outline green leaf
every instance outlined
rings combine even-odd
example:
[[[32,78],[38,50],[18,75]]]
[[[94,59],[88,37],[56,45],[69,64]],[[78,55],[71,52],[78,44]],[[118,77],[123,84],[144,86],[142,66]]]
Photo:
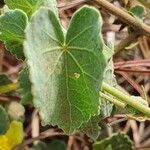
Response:
[[[57,14],[56,0],[5,0],[6,5],[11,9],[17,9],[15,8],[23,10],[29,17],[37,10],[42,6],[45,6],[50,8],[51,9]]]
[[[141,19],[145,19],[144,18],[146,14],[145,7],[141,5],[136,5],[132,7],[131,7],[129,11],[134,15],[139,18]]]
[[[67,34],[65,39],[61,26],[55,14],[50,10],[46,8],[42,8],[33,16],[29,25],[26,31],[25,52],[28,60],[28,64],[30,68],[31,79],[32,83],[32,89],[34,98],[33,100],[34,104],[39,111],[42,119],[43,125],[49,124],[53,125],[57,125],[61,128],[67,133],[71,133],[77,130],[83,123],[88,121],[91,116],[99,115],[99,91],[101,84],[105,65],[105,61],[102,52],[102,46],[100,43],[100,39],[99,34],[101,26],[100,25],[101,19],[100,15],[98,11],[92,7],[84,6],[75,13],[71,21]]]
[[[9,127],[9,119],[7,113],[4,108],[0,105],[0,134],[5,134],[5,133]]]
[[[29,70],[26,68],[22,70],[19,75],[19,80],[18,81],[20,84],[21,90],[18,92],[22,94],[21,103],[21,104],[25,105],[30,104],[32,104],[32,101],[33,97],[31,93],[31,83],[29,79]]]
[[[22,59],[24,58],[23,49],[23,44],[22,46],[24,39],[24,31],[26,27],[27,21],[27,17],[25,13],[23,11],[19,10],[12,10],[0,16],[0,41],[1,39],[4,43],[5,41],[6,48],[9,50],[19,58]]]
[[[95,116],[91,118],[90,119],[88,122],[82,124],[82,125],[79,130],[81,132],[85,134],[95,140],[97,139],[100,133],[101,128],[100,127],[98,124],[100,120],[100,117],[99,116]]]
[[[94,143],[93,146],[93,150],[105,150],[106,148],[110,150],[112,149],[113,150],[133,150],[133,144],[129,137],[125,134],[121,133],[116,133],[118,134],[114,134],[110,137],[106,138],[99,142]]]

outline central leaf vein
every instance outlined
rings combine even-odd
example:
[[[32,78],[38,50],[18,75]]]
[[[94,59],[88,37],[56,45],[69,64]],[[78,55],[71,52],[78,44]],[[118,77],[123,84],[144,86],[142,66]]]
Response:
[[[69,114],[70,120],[70,124],[72,125],[71,111],[71,104],[69,98],[69,92],[68,79],[68,69],[67,64],[68,60],[67,57],[66,52],[64,53],[66,62],[65,63],[66,79],[66,85],[67,91],[66,89],[67,95],[66,93],[67,98],[66,96],[69,106],[70,113]],[[69,127],[69,133],[71,130],[71,126]]]

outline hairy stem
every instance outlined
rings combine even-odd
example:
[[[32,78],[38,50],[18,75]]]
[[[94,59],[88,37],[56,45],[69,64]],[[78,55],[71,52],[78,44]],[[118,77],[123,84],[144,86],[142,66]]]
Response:
[[[113,98],[108,95],[103,93],[104,92],[100,92],[100,97],[105,99],[112,103],[121,108],[125,108],[126,104],[114,98]]]
[[[102,90],[103,90],[109,93],[117,98],[123,102],[131,106],[144,114],[148,115],[149,117],[150,115],[150,108],[142,104],[136,100],[132,98],[133,97],[127,95],[115,88],[111,86],[104,82],[102,84]]]

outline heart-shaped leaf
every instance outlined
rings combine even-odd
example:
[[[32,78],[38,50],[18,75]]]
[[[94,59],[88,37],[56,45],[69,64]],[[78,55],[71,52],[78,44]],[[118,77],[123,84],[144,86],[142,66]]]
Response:
[[[42,8],[33,16],[29,25],[26,31],[25,52],[26,56],[28,60],[28,64],[30,68],[30,72],[32,84],[33,98],[34,105],[38,108],[44,125],[49,124],[53,125],[57,125],[61,128],[67,133],[71,133],[77,130],[83,123],[88,121],[90,117],[99,114],[99,92],[103,76],[104,69],[105,65],[105,60],[102,53],[102,47],[101,40],[99,35],[102,21],[99,12],[95,9],[91,7],[85,6],[75,13],[72,19],[67,33],[65,37],[60,24],[55,14],[50,10],[46,8]]]

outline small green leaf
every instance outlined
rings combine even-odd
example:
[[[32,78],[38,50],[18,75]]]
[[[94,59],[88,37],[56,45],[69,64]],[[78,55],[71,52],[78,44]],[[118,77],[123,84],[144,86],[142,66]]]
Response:
[[[24,31],[26,27],[27,21],[27,17],[25,13],[23,11],[19,10],[12,10],[0,16],[0,41],[1,39],[4,43],[5,41],[6,48],[9,50],[19,58],[22,59],[24,58],[23,49],[23,44],[22,46],[24,39]]]
[[[134,15],[139,18],[141,19],[145,19],[144,18],[146,14],[145,7],[141,5],[136,5],[132,7],[131,7],[129,11]]]
[[[106,148],[110,150],[112,149],[113,150],[133,150],[133,144],[129,137],[125,134],[121,133],[116,133],[118,134],[114,134],[110,137],[106,138],[99,142],[94,143],[93,146],[93,150],[105,150]]]
[[[57,14],[56,0],[5,0],[6,5],[11,9],[20,9],[24,11],[30,18],[32,14],[42,6],[48,7]]]
[[[105,60],[102,51],[103,47],[99,34],[101,26],[100,27],[101,17],[98,11],[92,7],[84,6],[76,12],[71,20],[71,22],[65,38],[62,29],[58,20],[54,12],[46,8],[41,8],[32,18],[26,31],[25,52],[28,60],[28,64],[30,68],[33,96],[33,101],[35,106],[39,111],[43,124],[44,125],[49,124],[53,125],[57,125],[67,133],[72,133],[78,129],[83,123],[88,121],[91,116],[99,115],[99,92],[102,81],[105,64]]]
[[[8,115],[4,108],[0,105],[0,134],[6,134],[4,133],[8,130],[9,126],[9,122],[10,124],[9,120]]]
[[[23,94],[22,95],[21,102],[21,104],[25,105],[30,104],[32,104],[32,101],[33,97],[31,93],[31,83],[29,79],[29,72],[27,68],[26,68],[22,70],[19,75],[19,80],[18,81],[20,84],[21,90],[20,88],[19,93]]]

